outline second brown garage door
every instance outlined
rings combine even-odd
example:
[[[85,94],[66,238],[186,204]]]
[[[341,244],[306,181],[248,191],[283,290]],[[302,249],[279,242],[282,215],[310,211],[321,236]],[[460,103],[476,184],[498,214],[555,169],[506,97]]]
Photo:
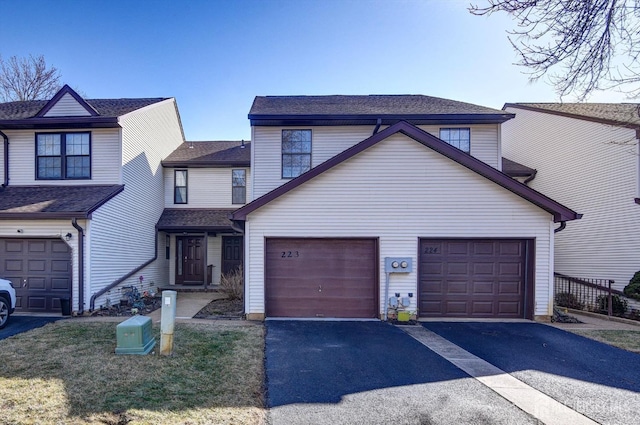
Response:
[[[69,246],[60,239],[30,239],[6,238],[0,240],[0,277],[10,280],[16,289],[17,303],[16,307],[17,311],[32,312],[61,312],[60,298],[71,298],[72,279],[71,254]]]
[[[377,239],[277,239],[271,238],[266,240],[265,288],[266,317],[357,318],[373,318],[378,316]]]
[[[530,264],[532,241],[505,239],[421,239],[420,244],[419,293],[419,312],[421,317],[527,318],[531,317],[531,306],[527,305],[532,299],[532,268]]]

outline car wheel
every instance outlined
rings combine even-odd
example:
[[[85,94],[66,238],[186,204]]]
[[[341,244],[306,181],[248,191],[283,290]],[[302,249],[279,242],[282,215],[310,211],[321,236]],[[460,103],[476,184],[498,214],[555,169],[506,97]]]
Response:
[[[9,311],[10,307],[9,303],[4,297],[0,297],[0,329],[4,328],[8,322],[9,318]]]

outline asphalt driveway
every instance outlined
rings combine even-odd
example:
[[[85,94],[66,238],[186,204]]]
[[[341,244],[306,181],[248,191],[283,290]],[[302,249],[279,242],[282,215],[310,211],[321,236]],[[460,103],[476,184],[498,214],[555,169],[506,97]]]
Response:
[[[41,327],[47,324],[61,319],[61,317],[44,317],[36,316],[12,315],[9,320],[9,322],[5,328],[0,330],[0,340],[37,328]]]
[[[530,323],[433,322],[423,324],[423,326],[462,348],[499,368],[534,388],[550,396],[565,405],[602,424],[640,424],[640,355],[629,352],[542,324]]]
[[[535,424],[536,420],[409,336],[397,327],[381,322],[267,321],[266,352],[267,402],[270,409],[269,420],[272,425],[290,424]]]

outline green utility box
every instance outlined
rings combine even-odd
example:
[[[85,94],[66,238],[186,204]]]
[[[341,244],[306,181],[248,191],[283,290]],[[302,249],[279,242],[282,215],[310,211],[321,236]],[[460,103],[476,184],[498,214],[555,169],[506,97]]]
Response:
[[[152,332],[152,323],[151,318],[143,316],[136,315],[117,325],[116,330],[117,342],[117,346],[115,350],[115,354],[132,354],[147,355],[154,347],[156,342]]]

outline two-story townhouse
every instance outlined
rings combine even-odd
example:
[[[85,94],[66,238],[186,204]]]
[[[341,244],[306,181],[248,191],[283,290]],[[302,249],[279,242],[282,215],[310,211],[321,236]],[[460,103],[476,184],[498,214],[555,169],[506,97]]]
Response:
[[[163,161],[165,186],[164,211],[157,224],[157,230],[166,234],[165,269],[169,285],[198,285],[219,284],[221,275],[232,272],[243,264],[243,237],[240,229],[233,225],[229,217],[232,212],[246,204],[250,191],[250,143],[243,141],[211,141],[207,142],[187,142],[181,145]]]
[[[73,310],[79,313],[120,299],[120,293],[109,293],[118,286],[141,282],[141,275],[147,282],[164,283],[164,247],[159,245],[155,226],[164,208],[164,182],[161,161],[185,140],[174,98],[116,99],[84,99],[68,86],[64,86],[51,100],[0,103],[0,135],[2,139],[0,169],[3,181],[0,191],[0,276],[10,280],[17,290],[19,311],[40,312],[60,311],[60,299],[71,299]]]
[[[503,150],[507,156],[537,169],[536,177],[528,184],[533,188],[584,213],[584,218],[557,235],[555,239],[555,263],[557,272],[574,277],[615,280],[614,288],[620,291],[640,268],[640,240],[637,236],[640,225],[640,174],[638,142],[640,127],[639,103],[506,103],[504,111],[515,114],[515,118],[503,125]]]
[[[548,319],[552,313],[554,232],[562,223],[579,218],[579,214],[501,172],[501,124],[514,117],[511,113],[461,102],[419,95],[375,96],[256,96],[249,115],[252,128],[252,202],[232,213],[232,219],[245,231],[245,310],[249,319],[269,317],[307,317],[385,318],[391,301],[399,299],[406,309],[420,317],[480,317]],[[515,172],[532,174],[534,170],[525,168]]]

